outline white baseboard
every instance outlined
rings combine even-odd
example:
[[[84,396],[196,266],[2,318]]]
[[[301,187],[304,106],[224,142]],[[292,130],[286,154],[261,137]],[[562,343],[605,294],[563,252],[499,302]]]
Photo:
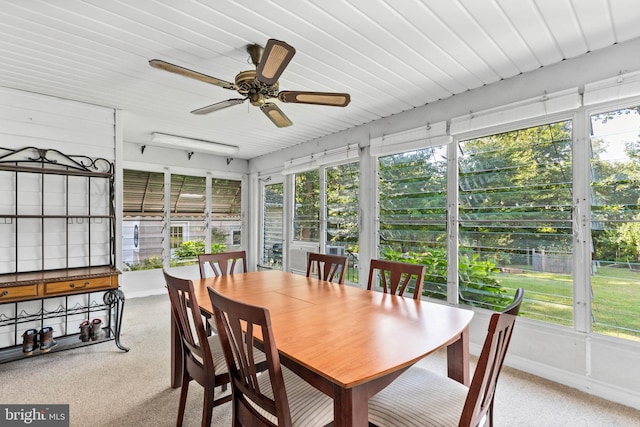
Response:
[[[555,367],[533,361],[520,356],[508,355],[505,360],[505,365],[573,388],[586,393],[631,407],[640,410],[640,391],[623,388],[585,376],[559,369]],[[477,350],[479,352],[480,346],[474,346],[472,353]]]
[[[151,296],[158,295],[166,295],[167,292],[166,289],[148,289],[146,290],[133,292],[129,292],[125,293],[125,298],[128,299],[138,298]]]

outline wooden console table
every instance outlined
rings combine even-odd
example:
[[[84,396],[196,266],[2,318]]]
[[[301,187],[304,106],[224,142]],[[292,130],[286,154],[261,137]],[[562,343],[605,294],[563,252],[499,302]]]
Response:
[[[116,346],[123,351],[130,350],[121,344],[120,335],[125,298],[123,293],[119,288],[118,280],[120,272],[110,267],[103,267],[88,267],[50,271],[21,273],[0,275],[0,305],[5,307],[9,304],[13,304],[12,317],[0,313],[0,331],[4,328],[12,328],[14,344],[0,348],[0,363],[23,358],[19,324],[32,322],[44,327],[45,319],[64,318],[64,334],[53,336],[59,344],[50,351],[58,351],[115,339]],[[95,341],[81,342],[79,338],[78,326],[84,320],[89,320],[91,313],[100,312],[107,312],[107,322],[103,325],[104,337]],[[49,298],[59,298],[65,301],[52,310],[45,309],[45,300]],[[32,312],[21,309],[21,304],[40,300],[39,310]],[[77,303],[70,306],[69,297],[74,295],[86,295],[86,304]],[[102,294],[102,301],[98,302],[93,298],[94,294]]]

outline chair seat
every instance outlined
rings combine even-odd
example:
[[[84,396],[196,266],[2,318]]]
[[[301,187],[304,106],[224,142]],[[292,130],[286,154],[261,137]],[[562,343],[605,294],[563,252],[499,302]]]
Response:
[[[225,373],[228,373],[228,369],[225,358],[219,338],[216,334],[208,337],[209,344],[214,363],[215,374],[218,375]]]
[[[319,427],[328,425],[332,423],[334,418],[333,413],[333,400],[329,397],[316,389],[297,375],[283,365],[282,372],[289,404],[292,426],[315,427]],[[268,397],[273,398],[269,373],[265,372],[258,376],[258,383]],[[272,415],[258,407],[254,406],[262,415],[276,423],[278,422]]]
[[[458,426],[469,389],[460,383],[445,376],[440,375],[421,367],[413,366],[401,375],[388,386],[369,399],[369,421],[379,427],[415,426],[420,427],[435,426],[433,427]]]
[[[224,373],[228,373],[226,362],[222,348],[219,339],[217,335],[208,336],[208,340],[212,357],[214,362],[215,375],[219,375]],[[193,353],[193,356],[198,362],[202,364],[203,360],[199,357]]]

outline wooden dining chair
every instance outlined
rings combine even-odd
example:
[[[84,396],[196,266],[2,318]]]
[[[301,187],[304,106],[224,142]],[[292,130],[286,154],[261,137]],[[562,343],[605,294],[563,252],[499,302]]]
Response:
[[[219,386],[229,384],[230,380],[222,348],[219,339],[216,335],[208,336],[203,322],[192,281],[175,277],[163,270],[170,300],[173,318],[179,333],[183,354],[182,380],[178,416],[176,426],[182,425],[185,409],[187,395],[190,382],[194,380],[204,388],[204,397],[202,417],[202,426],[210,426],[214,407],[230,401],[230,394],[215,400],[215,388]]]
[[[320,280],[344,284],[346,269],[347,271],[348,259],[346,256],[322,254],[320,253],[308,252],[307,259],[307,263],[306,276],[309,277],[315,272]]]
[[[207,277],[207,270],[211,270],[216,278],[217,277],[230,274],[234,274],[238,260],[240,260],[242,267],[242,272],[247,273],[246,251],[242,250],[243,251],[233,251],[211,254],[199,254],[198,256],[200,276],[203,279]],[[203,312],[202,313],[206,320],[207,333],[210,335],[216,330],[214,323],[210,321],[210,317],[207,313]]]
[[[208,290],[214,312],[214,316],[231,379],[233,426],[320,426],[331,425],[333,421],[333,400],[315,388],[281,364],[272,329],[269,311],[263,307],[250,305],[227,298],[209,287]],[[268,373],[257,374],[256,362],[252,352],[247,350],[253,348],[258,342],[266,356]]]
[[[237,261],[241,259],[242,268],[242,272],[247,273],[246,251],[242,250],[243,251],[231,251],[213,254],[199,254],[198,257],[200,273],[200,278],[207,278],[206,274],[207,266],[211,269],[216,277],[229,274],[233,274],[235,271]]]
[[[372,259],[370,265],[367,289],[372,290],[375,284],[375,277],[379,278],[379,285],[383,288],[383,292],[402,296],[412,283],[414,284],[413,299],[420,299],[422,291],[425,269],[424,265],[399,262],[377,259]]]
[[[490,320],[486,337],[471,383],[469,387],[445,376],[439,375],[424,368],[413,366],[402,374],[388,386],[369,400],[369,423],[379,427],[388,426],[443,426],[475,427],[479,425],[493,426],[493,404],[496,385],[510,341],[517,315],[524,296],[524,290],[520,287],[516,292],[513,302],[502,312],[492,314]]]

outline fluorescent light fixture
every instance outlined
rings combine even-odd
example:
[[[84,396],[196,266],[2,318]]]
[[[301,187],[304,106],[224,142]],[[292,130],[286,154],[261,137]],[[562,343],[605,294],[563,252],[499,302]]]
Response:
[[[152,145],[156,145],[166,147],[177,149],[185,149],[196,152],[205,153],[224,155],[233,155],[239,153],[239,147],[206,140],[195,139],[172,135],[154,132],[152,135],[151,141]]]

